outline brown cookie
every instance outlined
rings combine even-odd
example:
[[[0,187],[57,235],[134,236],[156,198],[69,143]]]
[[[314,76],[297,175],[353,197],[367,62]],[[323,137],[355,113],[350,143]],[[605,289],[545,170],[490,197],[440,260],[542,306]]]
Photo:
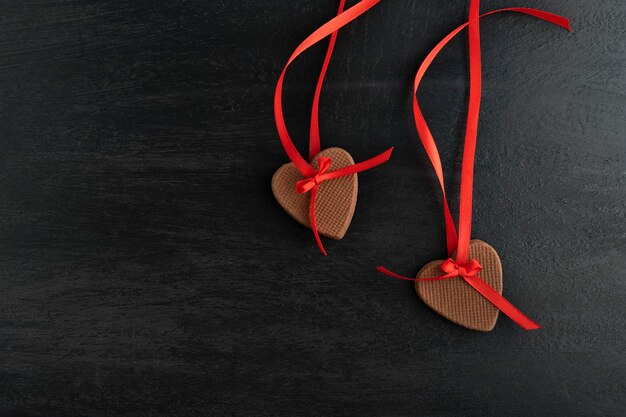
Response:
[[[358,188],[357,173],[321,182],[319,186],[315,205],[316,223],[319,234],[337,240],[343,238],[350,224],[355,210]],[[272,190],[276,199],[289,215],[302,224],[310,228],[310,192],[303,194],[297,193],[295,187],[296,182],[304,178],[293,163],[287,163],[277,170],[272,179]],[[329,148],[322,151],[313,158],[312,166],[317,170],[318,166],[317,160],[319,156],[326,156],[332,160],[332,164],[328,172],[354,164],[354,160],[347,151],[339,148]]]
[[[437,281],[425,282],[417,281],[415,286],[418,296],[431,308],[444,317],[466,328],[481,331],[489,331],[493,329],[497,321],[499,310],[460,277]],[[478,276],[496,291],[502,295],[502,268],[500,259],[494,248],[481,240],[471,240],[468,258],[477,260],[483,267]],[[417,273],[417,278],[431,278],[444,275],[440,267],[444,260],[437,260],[427,264]]]

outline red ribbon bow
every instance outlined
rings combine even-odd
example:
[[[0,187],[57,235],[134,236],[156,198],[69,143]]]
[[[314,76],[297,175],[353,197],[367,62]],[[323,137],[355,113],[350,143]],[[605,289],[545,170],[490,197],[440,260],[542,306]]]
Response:
[[[394,148],[393,147],[376,156],[365,161],[329,172],[327,172],[333,162],[330,158],[322,156],[318,157],[318,170],[312,175],[304,179],[297,182],[295,187],[297,192],[301,194],[311,191],[310,202],[310,220],[312,229],[319,248],[324,255],[328,255],[327,254],[322,244],[316,224],[315,209],[315,205],[318,187],[322,182],[333,179],[361,172],[372,168],[385,162],[389,159]]]
[[[526,14],[560,26],[571,31],[569,21],[563,17],[539,10],[527,8],[511,8],[495,10],[479,16],[479,0],[470,0],[470,9],[469,20],[446,36],[426,57],[418,69],[414,83],[413,106],[415,124],[420,138],[437,176],[443,197],[447,247],[449,256],[457,250],[456,260],[449,259],[442,264],[441,268],[447,274],[434,278],[419,279],[422,281],[433,281],[457,277],[461,277],[477,291],[501,311],[526,330],[538,329],[540,326],[522,313],[478,276],[481,266],[475,259],[468,262],[471,230],[474,159],[481,94],[481,62],[479,18],[501,12],[514,12]],[[450,40],[467,26],[469,33],[470,78],[470,93],[462,169],[460,196],[459,232],[458,237],[445,192],[443,170],[436,144],[419,106],[416,96],[419,85],[427,70],[437,55]],[[392,277],[405,280],[416,281],[414,279],[401,276],[379,266],[378,270]]]
[[[532,330],[539,329],[541,326],[530,319],[509,302],[478,276],[478,272],[482,270],[482,265],[475,259],[470,260],[465,266],[460,266],[451,257],[441,264],[441,269],[447,274],[439,277],[419,279],[418,281],[433,281],[458,277],[462,278],[479,293],[520,326],[526,330]]]
[[[317,173],[312,177],[301,180],[296,183],[296,191],[301,194],[311,191],[310,202],[310,220],[312,229],[318,246],[324,255],[328,255],[327,254],[323,246],[316,226],[315,207],[316,196],[318,188],[321,182],[325,181],[329,177],[324,173],[331,167],[332,160],[327,157],[318,157],[318,163],[319,167]]]
[[[446,274],[441,276],[430,278],[422,278],[418,279],[414,278],[409,278],[396,274],[381,266],[376,267],[378,271],[395,278],[403,280],[424,282],[429,281],[436,281],[459,277],[468,278],[477,277],[478,272],[483,269],[482,265],[475,259],[470,260],[465,266],[460,266],[453,258],[449,258],[441,264],[440,269]]]
[[[318,187],[320,183],[326,180],[324,173],[330,168],[332,161],[330,158],[322,156],[318,158],[318,162],[319,166],[318,170],[314,176],[301,180],[296,183],[296,191],[301,194],[303,194],[313,189]]]
[[[475,259],[470,260],[465,266],[459,266],[451,257],[442,263],[441,268],[442,271],[446,272],[445,278],[461,277],[466,278],[477,276],[478,272],[482,269],[482,265]],[[440,279],[446,279],[441,277]]]
[[[387,161],[393,151],[393,147],[378,155],[363,162],[330,172],[325,172],[330,168],[331,160],[326,157],[318,157],[319,168],[317,171],[305,160],[295,147],[287,130],[282,109],[282,91],[285,74],[288,67],[296,58],[306,50],[329,35],[331,36],[324,62],[318,80],[313,100],[309,145],[309,161],[320,152],[320,141],[318,107],[322,86],[336,40],[338,30],[363,14],[382,0],[362,0],[344,12],[345,0],[340,0],[337,16],[327,22],[316,30],[299,45],[292,54],[282,71],[277,82],[274,97],[274,108],[275,120],[279,137],[284,148],[289,158],[305,179],[300,181],[296,185],[296,191],[301,194],[311,191],[310,217],[312,229],[319,247],[323,254],[327,254],[321,242],[317,229],[315,219],[315,203],[317,188],[321,182],[332,179],[353,174],[370,169]]]
[[[485,298],[516,323],[526,330],[534,330],[542,327],[525,315],[478,276],[478,274],[482,269],[482,265],[475,259],[470,260],[466,265],[459,265],[454,259],[450,258],[443,262],[440,268],[446,274],[437,277],[429,278],[422,278],[418,279],[405,277],[394,273],[381,266],[377,267],[378,271],[397,279],[412,281],[429,282],[460,277],[462,278]]]

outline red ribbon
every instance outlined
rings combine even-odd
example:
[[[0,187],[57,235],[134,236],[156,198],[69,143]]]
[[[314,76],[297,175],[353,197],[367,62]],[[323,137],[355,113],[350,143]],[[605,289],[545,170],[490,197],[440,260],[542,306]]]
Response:
[[[423,282],[436,281],[452,278],[460,277],[469,278],[476,276],[479,271],[482,270],[482,265],[477,260],[473,259],[464,266],[460,266],[451,258],[446,259],[439,268],[447,274],[441,276],[430,278],[422,278],[418,279],[405,277],[394,273],[381,266],[377,267],[378,271],[386,274],[392,277],[403,280]]]
[[[534,330],[542,327],[525,315],[478,276],[478,272],[482,270],[482,266],[476,259],[472,259],[463,266],[459,265],[454,259],[448,258],[440,267],[445,274],[437,277],[429,278],[422,278],[418,279],[405,277],[394,273],[381,266],[377,267],[378,271],[397,279],[412,281],[428,282],[461,277],[478,292],[512,320],[526,330]]]
[[[413,107],[415,124],[420,138],[437,176],[443,197],[447,247],[449,257],[456,250],[456,260],[449,259],[443,263],[441,267],[445,275],[419,280],[430,281],[461,277],[470,285],[501,311],[526,330],[539,329],[539,325],[526,316],[492,288],[477,275],[482,267],[474,258],[468,262],[471,231],[473,176],[475,151],[481,95],[481,62],[479,18],[505,11],[527,14],[571,30],[569,22],[566,18],[540,10],[525,8],[510,8],[495,10],[479,16],[479,0],[470,0],[469,21],[455,29],[436,45],[419,67],[414,82]],[[463,158],[460,194],[459,231],[458,238],[446,196],[443,171],[436,144],[420,109],[416,95],[420,82],[434,59],[447,43],[467,26],[469,33],[470,77],[470,92]],[[414,281],[414,279],[401,276],[379,266],[377,270],[395,278]]]
[[[319,100],[324,79],[333,51],[339,29],[357,18],[379,2],[381,0],[363,0],[344,12],[345,0],[340,0],[338,15],[320,27],[309,36],[295,49],[281,73],[276,86],[274,101],[275,120],[280,140],[289,158],[304,177],[298,184],[311,184],[306,186],[296,186],[296,190],[300,193],[311,191],[310,218],[311,226],[319,248],[323,254],[327,254],[321,242],[315,220],[315,207],[316,195],[319,184],[324,181],[349,175],[368,170],[387,161],[393,151],[393,147],[382,153],[361,163],[338,169],[331,172],[326,172],[333,162],[328,158],[323,171],[321,157],[319,161],[319,169],[315,170],[310,163],[305,160],[295,147],[287,130],[282,109],[282,91],[285,73],[290,64],[303,52],[327,36],[331,35],[330,41],[317,84],[312,105],[309,147],[309,160],[311,161],[320,151],[319,117],[318,116]]]
[[[420,66],[416,74],[414,82],[413,109],[415,124],[418,134],[431,162],[437,176],[443,196],[444,213],[446,230],[446,237],[449,257],[457,248],[458,244],[456,230],[446,196],[443,171],[436,144],[429,128],[419,106],[416,95],[419,86],[426,72],[440,51],[460,32],[470,24],[467,22],[458,27],[441,40],[426,57]],[[571,31],[569,21],[564,17],[540,10],[529,8],[506,8],[488,12],[480,16],[481,18],[501,12],[513,12],[526,14],[562,27]],[[469,215],[470,222],[464,222],[463,225],[471,227],[471,198],[470,200],[470,211]],[[460,212],[460,218],[465,213]],[[466,240],[466,244],[469,245],[469,240]],[[469,237],[469,231],[465,235]],[[461,228],[461,220],[459,225]]]

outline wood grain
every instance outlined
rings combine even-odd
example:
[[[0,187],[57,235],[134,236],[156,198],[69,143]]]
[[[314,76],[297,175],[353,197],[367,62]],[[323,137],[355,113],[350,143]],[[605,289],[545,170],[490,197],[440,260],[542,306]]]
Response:
[[[492,16],[482,23],[484,83],[475,178],[474,236],[498,248],[506,277],[505,296],[544,326],[539,332],[525,333],[503,318],[488,336],[449,323],[421,303],[410,284],[389,279],[374,270],[379,262],[405,275],[414,275],[425,262],[446,256],[439,192],[412,123],[410,91],[413,73],[432,45],[465,19],[467,2],[430,0],[384,1],[340,33],[321,99],[320,117],[323,147],[341,146],[358,162],[396,145],[391,161],[359,176],[359,205],[347,236],[340,241],[324,242],[331,256],[320,256],[310,231],[288,218],[274,199],[269,185],[274,170],[287,161],[276,134],[272,110],[274,83],[296,44],[336,12],[337,1],[227,0],[0,0],[0,416],[438,416],[625,416],[625,283],[621,258],[626,253],[625,208],[625,4],[622,0],[485,2],[483,9],[515,5],[542,8],[570,17],[574,34],[522,16]],[[441,150],[453,204],[456,208],[467,86],[465,41],[460,38],[444,51],[429,72],[419,98]],[[311,98],[326,46],[320,45],[293,64],[285,81],[285,109],[288,126],[301,151],[305,151]]]

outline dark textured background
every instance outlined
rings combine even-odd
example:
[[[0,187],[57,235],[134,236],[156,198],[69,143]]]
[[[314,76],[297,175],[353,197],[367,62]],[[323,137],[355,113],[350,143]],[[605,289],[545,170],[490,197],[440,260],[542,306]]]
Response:
[[[625,253],[626,2],[567,0],[484,1],[483,10],[515,5],[543,8],[572,18],[574,34],[525,16],[498,15],[483,20],[484,90],[477,159],[474,236],[492,244],[503,258],[506,296],[545,327],[527,334],[503,316],[492,333],[474,333],[443,320],[419,301],[409,283],[389,279],[373,270],[379,262],[403,274],[413,274],[426,262],[445,256],[440,194],[413,127],[410,92],[413,72],[433,44],[466,18],[467,0],[386,0],[341,32],[321,102],[323,145],[345,147],[360,161],[395,144],[391,162],[361,175],[359,200],[352,225],[343,241],[325,241],[330,257],[320,256],[310,231],[290,219],[273,199],[269,183],[274,170],[287,161],[276,134],[272,108],[273,86],[286,59],[302,39],[336,12],[337,0],[142,0],[0,0],[0,416],[625,416],[625,278],[622,258]],[[442,150],[451,194],[457,194],[467,88],[465,35],[460,37],[437,59],[419,96]],[[311,96],[325,47],[320,45],[295,63],[286,80],[285,102],[288,125],[302,152],[306,147]]]

